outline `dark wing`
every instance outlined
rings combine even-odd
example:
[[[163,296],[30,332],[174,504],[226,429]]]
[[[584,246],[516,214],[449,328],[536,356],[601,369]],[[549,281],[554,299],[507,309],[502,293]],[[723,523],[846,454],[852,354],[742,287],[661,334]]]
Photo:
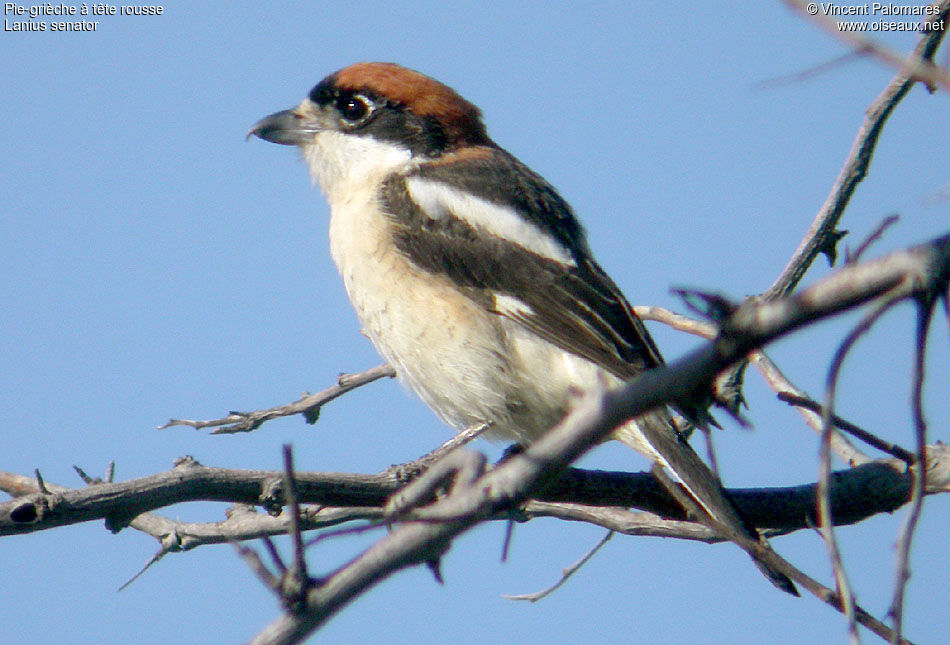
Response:
[[[398,248],[421,269],[448,277],[488,310],[513,320],[560,348],[590,360],[624,380],[662,363],[661,356],[642,323],[614,283],[590,257],[582,231],[566,202],[545,182],[508,154],[491,148],[482,155],[468,154],[460,159],[426,164],[410,176],[394,175],[385,184],[382,203],[392,219]]]
[[[662,363],[660,354],[642,322],[613,282],[592,259],[583,259],[577,267],[572,267],[529,293],[517,296],[530,308],[524,311],[500,312],[557,346],[594,362],[622,379],[627,379]]]

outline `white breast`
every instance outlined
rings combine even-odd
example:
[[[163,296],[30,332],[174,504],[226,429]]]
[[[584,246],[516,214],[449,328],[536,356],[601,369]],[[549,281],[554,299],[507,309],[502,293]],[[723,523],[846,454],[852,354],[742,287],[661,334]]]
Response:
[[[413,390],[448,423],[458,430],[481,421],[506,418],[511,387],[502,331],[493,316],[453,289],[443,278],[423,273],[398,252],[393,243],[386,218],[380,211],[374,190],[350,192],[348,200],[335,203],[332,208],[330,231],[331,253],[366,334],[386,360],[394,366],[400,379]]]

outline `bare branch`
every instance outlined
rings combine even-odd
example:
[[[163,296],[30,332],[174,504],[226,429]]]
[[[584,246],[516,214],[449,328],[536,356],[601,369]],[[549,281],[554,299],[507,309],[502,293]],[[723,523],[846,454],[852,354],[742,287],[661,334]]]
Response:
[[[910,578],[909,559],[912,539],[922,511],[926,475],[924,466],[927,462],[926,445],[927,428],[923,412],[923,387],[925,371],[925,355],[928,331],[935,303],[935,298],[920,298],[918,309],[914,366],[913,370],[912,403],[917,453],[917,466],[913,471],[914,477],[910,508],[898,539],[895,588],[890,613],[894,622],[894,642],[900,639],[903,627],[903,603],[906,586]]]
[[[846,432],[877,449],[900,459],[909,465],[913,465],[917,460],[914,454],[893,443],[885,441],[872,433],[834,414],[827,415],[834,426]],[[779,392],[778,399],[789,404],[807,409],[820,415],[824,414],[822,406],[818,403],[806,397]]]
[[[306,395],[292,403],[276,407],[248,412],[230,412],[228,416],[219,419],[203,420],[172,419],[157,428],[164,429],[174,426],[187,426],[199,429],[210,427],[216,428],[211,434],[226,434],[253,431],[266,421],[276,418],[303,414],[308,423],[316,423],[321,406],[352,390],[382,378],[395,377],[395,371],[386,363],[360,373],[340,375],[336,384],[318,393]]]
[[[781,400],[786,400],[782,397],[788,397],[795,400],[809,400],[803,391],[793,384],[762,350],[750,354],[750,360]],[[870,462],[871,458],[859,450],[844,436],[840,432],[834,431],[831,437],[831,450],[847,464],[853,466]],[[821,416],[810,410],[805,406],[797,406],[806,424],[820,436],[822,432],[822,425]],[[820,404],[815,406],[820,410]]]
[[[865,177],[880,134],[886,121],[896,106],[919,79],[918,75],[925,66],[935,69],[930,62],[945,33],[943,30],[931,30],[923,36],[908,59],[911,63],[905,67],[905,61],[901,58],[900,71],[867,110],[865,119],[857,134],[847,159],[825,202],[816,216],[809,230],[780,276],[762,296],[767,300],[773,300],[792,291],[799,282],[818,254],[824,250],[834,238],[835,228],[857,186]],[[940,17],[946,18],[950,1],[944,0],[941,4]],[[797,0],[785,0],[794,6],[805,5]],[[845,35],[835,29],[835,34]]]
[[[215,501],[255,505],[271,503],[265,497],[270,494],[273,482],[281,480],[281,473],[270,471],[246,471],[205,467],[192,461],[166,472],[125,482],[95,485],[76,490],[58,488],[48,495],[37,492],[35,481],[30,488],[16,475],[0,474],[0,489],[19,491],[20,497],[0,505],[0,535],[19,534],[87,521],[106,519],[110,527],[116,530],[138,521],[144,513],[176,503],[192,501]],[[381,507],[400,484],[394,477],[386,475],[356,475],[337,473],[306,474],[297,474],[298,493],[303,501],[327,504],[331,506]],[[145,531],[151,533],[176,527],[201,525],[179,525],[173,523],[150,527]],[[217,525],[225,535],[234,517],[227,522]],[[168,522],[163,518],[155,517],[154,522]],[[287,532],[286,524],[278,532]]]
[[[532,602],[536,602],[548,596],[562,586],[572,576],[584,566],[595,554],[601,550],[612,537],[615,532],[609,531],[595,545],[576,562],[562,570],[562,574],[559,580],[549,587],[541,591],[528,594],[510,595],[504,595],[503,597],[513,600],[526,600]]]
[[[851,46],[856,54],[868,54],[877,58],[916,81],[924,82],[932,92],[938,85],[950,90],[950,75],[933,64],[929,56],[924,55],[905,57],[863,36],[857,32],[839,29],[838,23],[827,16],[807,11],[805,0],[785,0],[786,4],[815,22],[828,33]],[[941,21],[946,19],[949,5],[944,1],[937,15],[927,17],[921,24],[920,30],[926,34],[943,32]],[[939,44],[938,40],[933,49]]]
[[[89,507],[97,505],[100,498],[111,499],[121,513],[124,507],[140,507],[148,503],[135,497],[160,494],[163,501],[154,501],[155,507],[202,499],[236,502],[240,505],[229,513],[226,521],[215,523],[190,523],[173,521],[153,513],[143,513],[132,520],[130,526],[163,541],[168,552],[189,550],[197,546],[286,534],[290,525],[286,513],[277,517],[255,512],[237,499],[227,499],[234,491],[248,488],[261,491],[281,473],[223,469],[200,466],[182,474],[175,470],[128,482],[74,490],[47,484],[57,494],[70,493],[64,500],[84,519],[65,518],[60,522],[34,525],[33,531],[107,516],[102,510],[94,517],[88,517]],[[686,525],[684,511],[650,473],[591,471],[569,468],[537,495],[538,503],[568,504],[584,509],[621,507],[646,509],[656,517]],[[331,499],[341,506],[304,507],[301,526],[305,530],[328,527],[357,520],[376,521],[383,519],[383,504],[403,483],[393,477],[376,475],[346,475],[352,489],[326,494],[341,482],[339,473],[295,473],[300,501],[317,505]],[[835,474],[831,490],[833,516],[837,525],[856,523],[876,513],[891,512],[909,501],[912,482],[903,465],[881,460]],[[758,528],[785,533],[816,525],[815,504],[816,484],[802,486],[727,490],[743,517]],[[928,449],[927,493],[950,492],[950,448],[931,445]],[[0,506],[0,510],[19,509],[18,504],[39,491],[30,477],[0,473],[0,487],[26,497]],[[628,531],[588,516],[583,519],[624,533]],[[377,506],[359,506],[369,499],[376,499]],[[521,511],[530,514],[541,507],[529,507]],[[494,519],[509,519],[507,510]]]
[[[456,487],[451,494],[431,505],[431,515],[458,519],[440,524],[411,522],[397,526],[394,531],[308,593],[306,611],[284,615],[259,634],[254,643],[297,643],[366,589],[399,570],[436,559],[452,539],[486,517],[517,504],[546,487],[567,466],[624,421],[665,403],[687,399],[698,383],[708,383],[721,371],[762,345],[810,323],[868,302],[917,297],[936,289],[945,290],[950,270],[950,235],[928,244],[860,265],[848,266],[795,296],[772,302],[746,302],[722,323],[722,336],[673,363],[651,370],[616,390],[586,394],[566,418],[523,452],[507,459],[466,488]],[[747,540],[742,545],[775,570],[785,574],[831,605],[841,607],[839,600],[763,544]],[[890,638],[893,631],[866,613],[855,608],[856,620],[884,638]]]
[[[834,530],[834,523],[831,514],[828,490],[831,473],[831,451],[830,447],[833,425],[831,420],[839,374],[845,357],[860,337],[866,333],[880,317],[902,299],[898,295],[883,299],[846,335],[833,357],[827,374],[825,399],[822,414],[822,431],[819,455],[819,476],[818,501],[820,522],[819,527],[830,557],[839,595],[842,599],[844,613],[847,618],[849,634],[852,642],[857,644],[860,640],[857,629],[854,599]]]
[[[895,214],[885,217],[871,233],[869,233],[853,252],[846,248],[845,259],[845,263],[853,263],[859,261],[865,252],[876,242],[880,240],[886,230],[898,222],[900,218]]]
[[[811,401],[802,390],[792,383],[762,350],[757,350],[749,354],[748,360],[755,366],[771,389],[776,392],[781,400],[789,402]],[[661,322],[675,329],[709,339],[716,337],[717,329],[714,325],[672,312],[664,308],[653,306],[637,306],[633,308],[641,319]],[[839,433],[835,432],[832,437],[832,450],[846,463],[852,466],[872,461]],[[801,404],[799,408],[806,423],[820,435],[822,429],[820,416],[809,409],[807,404]],[[820,411],[820,405],[814,403],[815,408]],[[717,389],[722,377],[717,378]]]

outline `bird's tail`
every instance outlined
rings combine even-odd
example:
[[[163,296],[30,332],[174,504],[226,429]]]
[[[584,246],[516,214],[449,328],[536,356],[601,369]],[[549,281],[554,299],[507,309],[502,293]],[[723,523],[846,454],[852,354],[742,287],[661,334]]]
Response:
[[[712,527],[728,539],[743,538],[757,543],[763,541],[756,529],[745,522],[724,491],[718,478],[679,433],[668,410],[662,407],[634,420],[615,431],[616,438],[645,455],[670,472],[680,481],[690,496],[712,520]],[[799,594],[794,584],[787,576],[763,563],[750,549],[739,543],[749,554],[757,566],[776,587],[795,596]]]

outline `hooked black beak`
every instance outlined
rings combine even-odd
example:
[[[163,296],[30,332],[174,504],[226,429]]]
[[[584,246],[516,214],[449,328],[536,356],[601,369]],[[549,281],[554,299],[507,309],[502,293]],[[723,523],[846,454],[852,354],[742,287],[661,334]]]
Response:
[[[266,141],[283,145],[298,145],[312,142],[313,138],[321,129],[316,121],[301,114],[296,110],[284,110],[267,116],[255,123],[247,133],[247,140],[252,136],[256,136]]]

